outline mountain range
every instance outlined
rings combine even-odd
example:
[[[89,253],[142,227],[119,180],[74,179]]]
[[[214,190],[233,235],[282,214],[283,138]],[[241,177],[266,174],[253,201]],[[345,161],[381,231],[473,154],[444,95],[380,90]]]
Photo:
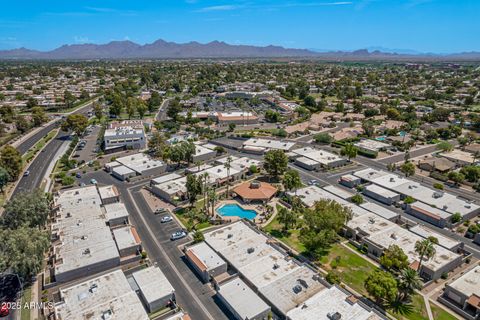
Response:
[[[102,59],[172,59],[207,58],[310,58],[325,60],[442,60],[480,60],[480,52],[469,52],[445,55],[435,54],[427,54],[410,51],[395,52],[390,50],[381,51],[382,48],[374,47],[353,51],[324,51],[309,49],[294,49],[271,45],[267,46],[233,45],[218,41],[203,44],[198,42],[178,43],[158,40],[150,44],[141,45],[130,41],[113,41],[106,44],[84,44],[64,45],[50,51],[40,51],[23,48],[8,50],[0,50],[0,59],[5,59],[27,60],[31,59],[40,60],[79,60]]]

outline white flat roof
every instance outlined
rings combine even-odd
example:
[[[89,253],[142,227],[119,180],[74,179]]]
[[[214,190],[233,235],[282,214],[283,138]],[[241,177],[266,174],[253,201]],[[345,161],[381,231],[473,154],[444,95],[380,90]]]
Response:
[[[375,203],[370,202],[367,202],[360,204],[361,207],[382,217],[388,220],[392,219],[398,216],[399,214]]]
[[[354,194],[346,190],[333,185],[326,185],[328,186],[324,186],[323,189],[345,200],[350,198],[355,195]]]
[[[344,159],[339,156],[327,151],[313,148],[309,147],[304,147],[297,149],[293,150],[290,152],[303,158],[301,159],[306,158],[312,161],[319,163],[323,165],[327,165]],[[300,160],[303,162],[305,160]]]
[[[216,151],[214,151],[211,149],[205,147],[201,145],[195,145],[195,156],[199,156],[207,154],[216,154]]]
[[[268,139],[255,138],[251,138],[251,139],[245,141],[243,144],[244,147],[249,147],[271,149],[277,149],[287,151],[289,151],[295,144],[294,142],[290,142],[278,140]]]
[[[151,180],[153,183],[154,184],[161,184],[161,183],[177,179],[182,177],[182,176],[176,173],[170,173],[168,174],[162,175]]]
[[[126,218],[130,215],[129,214],[125,206],[125,204],[121,203],[117,202],[119,203],[113,203],[105,205],[104,206],[106,213],[106,217],[108,221],[121,218]]]
[[[203,263],[206,268],[206,271],[216,268],[219,266],[226,264],[226,262],[211,248],[204,242],[202,242],[188,248],[188,251],[192,253]]]
[[[369,185],[365,186],[365,190],[381,196],[387,198],[392,198],[397,197],[400,195],[398,193],[394,192],[379,186],[374,184]]]
[[[366,139],[364,139],[354,144],[355,146],[370,150],[374,150],[378,151],[383,148],[388,148],[390,145],[386,143],[381,142],[376,140]]]
[[[373,312],[366,309],[357,303],[352,303],[347,301],[348,295],[335,286],[332,286],[331,288],[321,291],[294,309],[293,309],[287,313],[288,319],[294,320],[330,319],[329,315],[339,312],[342,320],[366,320],[383,319]]]
[[[138,153],[127,156],[119,158],[116,161],[140,174],[145,171],[154,168],[165,166],[165,163],[159,160],[154,159],[142,153]]]
[[[57,317],[61,320],[78,320],[101,319],[108,319],[131,320],[148,320],[149,318],[141,302],[136,294],[131,288],[125,276],[121,270],[117,270],[69,287],[60,289],[60,294],[63,301],[59,303],[55,306],[55,312]]]
[[[476,266],[476,267],[472,269],[459,278],[448,285],[449,286],[462,293],[466,296],[469,297],[474,294],[480,297],[480,266]]]
[[[222,284],[219,287],[218,293],[242,319],[250,319],[262,313],[266,312],[271,309],[264,301],[239,278],[236,278],[232,280]]]
[[[139,239],[137,240],[133,233],[132,228],[131,226],[124,226],[126,227],[117,228],[113,230],[113,234],[115,238],[115,241],[117,244],[118,249],[121,250],[131,248],[139,245],[140,244]]]
[[[115,167],[112,168],[112,172],[114,172],[117,174],[122,176],[127,175],[136,174],[136,172],[135,171],[131,169],[126,166],[122,165]]]
[[[434,231],[430,229],[425,226],[419,224],[409,229],[412,232],[424,238],[427,238],[432,236],[438,239],[439,245],[448,249],[451,250],[455,248],[461,244],[461,242],[445,236]]]
[[[158,267],[151,266],[149,267],[133,273],[132,276],[142,293],[148,303],[150,303],[163,298],[170,295],[175,291],[173,287],[163,273]]]
[[[118,191],[115,186],[111,185],[107,185],[107,186],[98,187],[98,191],[102,200],[114,197],[116,197],[119,195]]]

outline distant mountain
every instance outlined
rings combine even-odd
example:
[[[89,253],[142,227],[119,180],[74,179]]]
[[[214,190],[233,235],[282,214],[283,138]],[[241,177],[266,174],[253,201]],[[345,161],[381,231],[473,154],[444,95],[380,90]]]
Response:
[[[270,45],[265,47],[245,45],[233,45],[218,41],[211,42],[204,44],[196,42],[190,42],[181,44],[162,40],[158,40],[150,44],[140,45],[130,41],[113,41],[106,44],[83,44],[65,45],[50,51],[39,51],[22,48],[10,50],[0,50],[0,59],[15,59],[19,60],[30,59],[71,60],[102,59],[155,59],[178,58],[295,58],[313,58],[323,60],[396,60],[412,61],[423,60],[480,60],[480,52],[474,52],[460,53],[448,55],[442,55],[426,54],[408,50],[397,50],[374,47],[352,51],[333,51],[309,49],[293,49]]]

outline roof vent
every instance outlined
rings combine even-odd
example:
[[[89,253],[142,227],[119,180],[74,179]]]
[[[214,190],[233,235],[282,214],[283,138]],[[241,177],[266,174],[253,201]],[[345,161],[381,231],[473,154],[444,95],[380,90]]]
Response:
[[[297,281],[302,287],[307,288],[309,287],[308,283],[303,279],[297,279]]]
[[[254,252],[256,250],[252,247],[251,247],[247,249],[247,253],[250,254]]]
[[[85,255],[91,254],[90,253],[90,249],[88,248],[84,250],[83,253]]]
[[[227,237],[227,239],[229,239],[233,237],[233,234],[228,234]]]
[[[327,314],[328,319],[333,320],[340,320],[342,316],[341,315],[339,312],[331,312]]]
[[[93,293],[97,291],[98,287],[98,285],[96,284],[92,284],[89,290],[92,294]]]
[[[301,292],[302,290],[302,286],[300,285],[295,285],[292,290],[293,290],[294,293],[297,294]]]
[[[396,240],[397,239],[397,235],[394,233],[392,233],[390,237],[391,237],[391,238]]]
[[[273,269],[275,270],[281,267],[276,263],[273,265]]]
[[[110,310],[106,310],[108,311],[103,312],[101,317],[102,317],[103,320],[108,320],[112,318],[112,311]]]
[[[85,235],[80,238],[83,240],[87,240],[88,238],[89,237]]]
[[[390,179],[390,182],[394,182],[395,180],[394,176],[393,178],[392,176]]]

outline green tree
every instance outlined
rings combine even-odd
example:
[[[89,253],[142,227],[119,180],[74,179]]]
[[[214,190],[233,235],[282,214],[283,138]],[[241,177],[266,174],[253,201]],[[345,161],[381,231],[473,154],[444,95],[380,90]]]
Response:
[[[304,102],[305,106],[306,106],[312,109],[316,109],[317,105],[314,97],[309,95],[304,98]]]
[[[13,229],[19,228],[20,226],[24,226],[32,228],[37,227],[41,227],[45,225],[47,220],[48,215],[50,212],[49,202],[44,192],[38,189],[36,190],[19,194],[10,199],[6,204],[4,213],[0,220],[0,224],[6,228]]]
[[[436,254],[436,250],[435,245],[438,244],[438,239],[434,237],[429,237],[429,238],[422,240],[420,240],[416,241],[414,248],[415,248],[415,252],[419,255],[419,261],[417,269],[417,272],[420,272],[423,260],[426,259],[427,261],[433,258]]]
[[[347,143],[341,150],[341,155],[346,156],[350,162],[351,159],[356,157],[358,152],[358,148],[351,143]]]
[[[63,122],[61,127],[63,131],[67,131],[71,130],[78,136],[80,136],[85,130],[88,124],[88,119],[82,114],[72,114],[68,115],[64,122]]]
[[[0,168],[0,192],[4,193],[4,187],[6,186],[10,179],[8,171],[5,168],[1,167]]]
[[[296,214],[293,210],[289,210],[282,206],[278,208],[277,217],[278,221],[283,224],[283,228],[285,232],[288,230],[296,224],[297,220]]]
[[[39,126],[48,120],[48,118],[43,108],[36,106],[38,107],[34,107],[31,109],[32,113],[32,118],[34,126]]]
[[[28,278],[40,272],[44,259],[44,254],[50,244],[49,233],[35,228],[21,227],[13,230],[5,229],[0,229],[0,254],[4,260],[3,270],[0,271],[11,270],[11,272],[19,274],[20,277],[24,278]]]
[[[398,246],[393,244],[389,246],[386,250],[384,250],[383,254],[380,259],[380,263],[385,269],[398,271],[408,267],[409,265],[408,258],[402,249]]]
[[[70,91],[66,90],[64,92],[64,103],[66,108],[71,108],[76,100],[76,98]]]
[[[442,141],[436,145],[437,150],[439,150],[443,152],[449,152],[453,150],[454,148],[454,146],[450,143],[446,141]]]
[[[316,255],[320,254],[330,246],[337,238],[337,234],[341,229],[352,217],[352,212],[350,208],[345,207],[334,201],[322,199],[315,204],[314,208],[310,209],[305,209],[303,213],[305,225],[301,232],[300,238],[302,242],[309,251]]]
[[[158,158],[162,158],[163,159],[165,155],[165,150],[167,147],[167,145],[164,137],[161,133],[157,131],[158,132],[154,132],[148,141],[148,145],[149,151],[152,155]]]
[[[162,102],[162,100],[158,92],[154,91],[153,91],[150,98],[149,98],[147,106],[150,113],[154,112],[160,106]]]
[[[370,296],[372,296],[378,304],[383,305],[392,302],[396,299],[398,292],[397,282],[393,276],[388,272],[383,271],[379,269],[375,269],[372,273],[371,272],[364,282],[364,286]]]
[[[285,189],[289,191],[294,190],[295,190],[295,194],[298,188],[302,186],[302,182],[299,173],[295,170],[290,169],[285,172],[283,179],[283,185]]]
[[[270,150],[265,154],[264,159],[264,168],[267,173],[272,177],[278,180],[279,176],[284,174],[288,167],[288,158],[286,154],[281,150]]]
[[[413,176],[415,173],[415,165],[411,162],[404,162],[400,167],[400,171],[405,174],[406,177]]]
[[[94,113],[95,117],[99,120],[101,120],[103,116],[103,110],[102,106],[98,103],[94,103],[93,108]]]
[[[139,101],[138,106],[137,104],[136,110],[138,114],[140,119],[143,119],[147,110],[147,108],[143,101]]]
[[[450,171],[448,174],[448,178],[454,182],[457,186],[461,184],[465,179],[465,177],[462,173],[454,171]]]
[[[352,198],[351,196],[351,201],[356,204],[359,205],[363,203],[364,203],[364,198],[359,194],[355,194]]]
[[[22,169],[23,164],[21,155],[17,149],[10,145],[6,145],[3,149],[0,150],[0,166],[4,168],[7,172],[10,179],[10,181],[15,181],[18,177]]]
[[[456,223],[460,222],[462,219],[462,215],[458,212],[454,213],[451,217],[451,222],[455,224]]]
[[[269,122],[274,123],[278,122],[280,119],[280,114],[274,110],[268,109],[265,113],[265,120]]]
[[[415,291],[421,289],[423,285],[422,281],[417,272],[410,268],[405,268],[399,272],[401,273],[398,278],[399,300],[402,301],[407,301]]]
[[[329,144],[332,142],[333,138],[327,133],[320,133],[315,135],[314,135],[313,139],[314,137],[315,142],[325,144]]]
[[[199,243],[205,240],[204,234],[200,231],[198,230],[194,232],[193,237],[193,242],[195,243]]]
[[[202,179],[192,174],[188,174],[186,182],[187,196],[188,199],[191,207],[192,207],[196,200],[198,195],[202,194]]]

